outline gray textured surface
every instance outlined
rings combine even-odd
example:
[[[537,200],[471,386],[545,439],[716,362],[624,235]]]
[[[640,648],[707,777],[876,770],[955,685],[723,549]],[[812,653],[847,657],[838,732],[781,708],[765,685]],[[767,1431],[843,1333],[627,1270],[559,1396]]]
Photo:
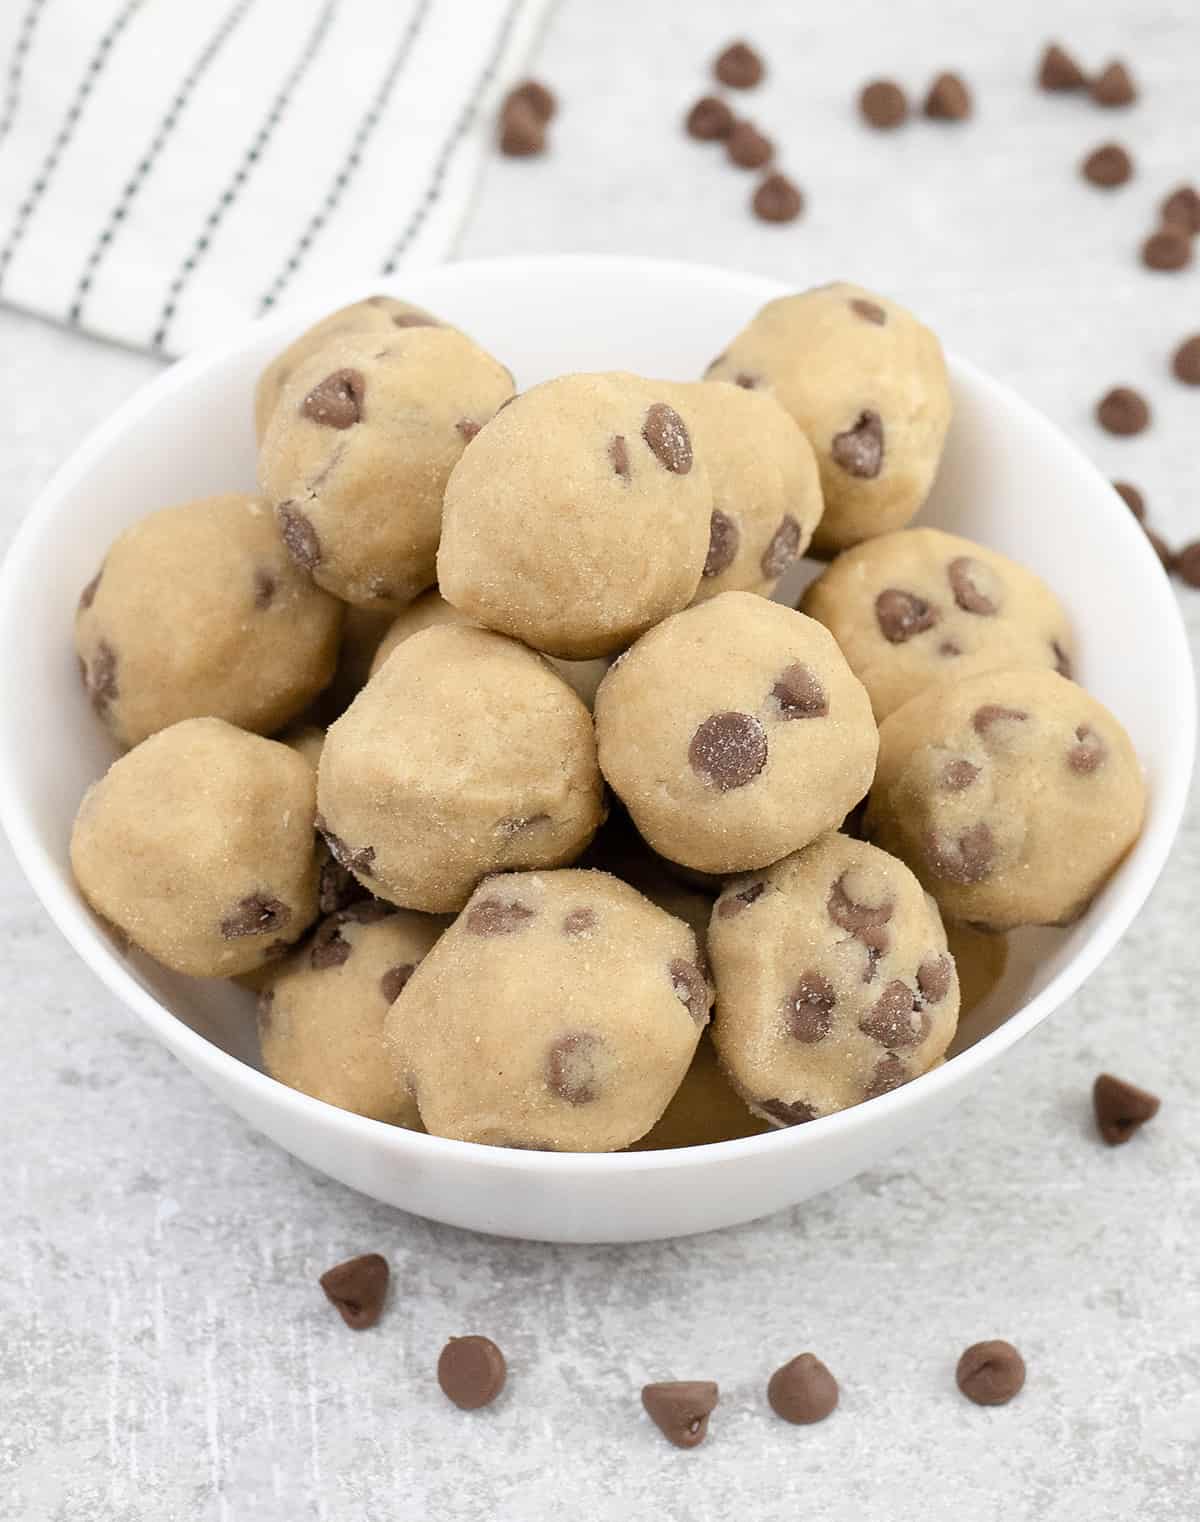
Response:
[[[0,1023],[0,1145],[7,1172],[0,1204],[0,1516],[34,1522],[375,1522],[731,1517],[1107,1519],[1171,1522],[1193,1513],[1200,1469],[1200,1052],[1194,1000],[1200,823],[1194,808],[1167,874],[1127,939],[1080,995],[1010,1057],[952,1123],[841,1191],[758,1226],[674,1245],[571,1249],[488,1241],[400,1216],[307,1172],[224,1111],[107,997],[57,936],[0,847],[0,952],[7,995]],[[1045,7],[842,3],[836,21],[780,0],[738,13],[777,65],[775,87],[752,99],[755,116],[794,145],[786,159],[812,198],[807,221],[789,230],[760,228],[741,214],[749,180],[674,134],[674,115],[701,87],[703,59],[730,33],[729,6],[573,2],[551,22],[540,66],[567,101],[549,162],[492,165],[463,244],[465,254],[565,248],[662,253],[745,266],[805,283],[845,272],[893,291],[931,317],[956,349],[1008,380],[1071,432],[1104,469],[1141,483],[1173,538],[1196,533],[1197,396],[1168,381],[1163,358],[1182,331],[1200,326],[1200,274],[1150,276],[1131,255],[1161,191],[1198,169],[1194,81],[1200,19],[1191,0],[1126,7],[1073,0],[1056,8],[1056,26],[1090,61],[1127,51],[1146,87],[1145,103],[1123,115],[1033,94],[1027,82]],[[58,460],[156,367],[0,312],[6,537]],[[914,86],[958,64],[981,95],[980,119],[962,130],[919,125],[886,140],[858,129],[846,103],[865,73],[890,71]],[[444,1405],[431,1372],[444,1337],[472,1329],[492,1334],[510,1354],[510,1389],[492,1411],[468,1417]],[[640,1413],[636,1390],[647,1377],[716,1377],[724,1390],[706,1447],[689,1455],[668,1448]],[[396,1275],[390,1313],[377,1330],[354,1337],[325,1306],[313,1279],[334,1260],[371,1247],[389,1255]],[[819,1429],[788,1429],[766,1412],[762,1385],[775,1364],[804,1347],[818,1350],[842,1380],[843,1407]],[[953,1362],[964,1343],[996,1334],[1020,1343],[1031,1373],[1021,1400],[998,1412],[969,1407],[953,1389]],[[1162,1116],[1127,1149],[1108,1152],[1092,1136],[1086,1092],[1102,1066],[1163,1092]],[[1095,392],[1120,379],[1148,388],[1158,423],[1141,441],[1108,440],[1087,419]],[[1072,171],[1083,151],[1113,135],[1136,151],[1142,176],[1112,198],[1083,187]],[[1200,631],[1200,593],[1185,609]]]

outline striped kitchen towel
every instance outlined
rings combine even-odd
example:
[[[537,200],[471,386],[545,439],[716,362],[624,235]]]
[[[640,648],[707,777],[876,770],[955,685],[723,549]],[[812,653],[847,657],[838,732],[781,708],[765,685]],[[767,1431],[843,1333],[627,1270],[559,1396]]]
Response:
[[[448,255],[469,203],[482,157],[490,145],[497,102],[526,62],[550,0],[0,0],[0,300],[137,347],[177,354],[209,340],[224,328],[289,300]]]

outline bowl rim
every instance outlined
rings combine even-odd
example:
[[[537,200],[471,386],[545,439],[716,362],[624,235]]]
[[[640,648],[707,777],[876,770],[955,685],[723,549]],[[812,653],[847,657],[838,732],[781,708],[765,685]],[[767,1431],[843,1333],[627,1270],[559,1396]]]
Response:
[[[1012,389],[947,350],[949,372],[1017,413],[1030,433],[1061,450],[1065,445],[1097,487],[1097,508],[1126,523],[1127,553],[1153,560],[1166,606],[1168,689],[1177,703],[1174,746],[1165,755],[1154,815],[1106,891],[1103,917],[1081,950],[1045,986],[994,1030],[940,1066],[889,1093],[802,1126],[776,1129],[753,1136],[672,1149],[602,1153],[522,1151],[433,1136],[355,1114],[292,1089],[234,1056],[189,1026],[137,981],[58,869],[21,808],[6,727],[0,722],[0,820],[19,864],[56,928],[108,990],[136,1013],[162,1043],[228,1100],[230,1090],[240,1090],[304,1123],[389,1149],[396,1161],[474,1165],[525,1174],[634,1174],[665,1169],[691,1169],[835,1141],[917,1102],[960,1087],[1036,1027],[1083,985],[1127,930],[1163,870],[1185,809],[1194,762],[1197,714],[1192,657],[1181,612],[1154,551],[1101,471],[1066,434]],[[563,274],[660,280],[703,286],[718,281],[764,303],[796,288],[775,279],[688,261],[601,254],[550,254],[465,260],[383,277],[358,279],[341,289],[248,322],[152,378],[90,432],[43,487],[14,535],[0,571],[0,632],[11,624],[14,590],[63,500],[137,419],[259,339],[287,330],[374,291],[398,286],[413,286],[517,275],[531,281]]]

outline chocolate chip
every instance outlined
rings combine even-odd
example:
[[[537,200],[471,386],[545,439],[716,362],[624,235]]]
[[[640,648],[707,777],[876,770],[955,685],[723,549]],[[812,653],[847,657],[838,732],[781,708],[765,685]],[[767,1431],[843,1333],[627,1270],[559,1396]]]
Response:
[[[554,117],[557,111],[557,99],[551,90],[539,81],[530,78],[514,88],[507,97],[508,101],[521,100],[531,108],[541,121],[548,122]]]
[[[773,686],[771,694],[777,705],[782,719],[792,720],[827,716],[829,711],[828,699],[823,686],[814,672],[803,663],[796,662],[785,669]]]
[[[392,325],[399,329],[406,329],[424,327],[441,327],[441,322],[426,313],[414,311],[392,315]]]
[[[380,979],[380,991],[385,1001],[390,1005],[396,1000],[407,985],[415,969],[415,964],[405,963],[392,966],[383,973]]]
[[[862,319],[874,325],[882,326],[886,324],[887,316],[885,309],[875,302],[861,298],[852,298],[849,303],[850,308]]]
[[[783,1001],[781,1011],[788,1034],[802,1044],[816,1044],[828,1035],[832,1025],[832,1013],[837,1001],[833,987],[829,980],[819,972],[811,971],[803,973]]]
[[[545,148],[545,123],[534,107],[524,98],[510,98],[503,106],[500,117],[498,142],[501,151],[505,156],[521,157],[541,155]]]
[[[745,42],[740,40],[731,44],[718,55],[713,67],[716,78],[722,83],[731,88],[741,89],[752,88],[761,82],[765,71],[763,62],[759,54]]]
[[[644,1409],[658,1428],[671,1443],[680,1448],[691,1449],[703,1442],[707,1434],[709,1417],[718,1402],[719,1394],[717,1383],[703,1381],[675,1381],[647,1384],[641,1392]]]
[[[598,1036],[589,1031],[572,1031],[559,1036],[548,1049],[545,1061],[546,1083],[552,1092],[569,1104],[576,1106],[592,1103],[597,1098],[598,1088],[596,1058],[602,1043]]]
[[[320,543],[314,527],[309,518],[298,510],[291,501],[278,504],[275,510],[277,521],[283,541],[293,561],[302,568],[311,571],[319,565],[322,557]]]
[[[661,465],[671,473],[684,475],[690,472],[693,461],[692,445],[686,425],[678,413],[666,403],[655,403],[648,409],[643,422],[642,437]]]
[[[81,612],[89,609],[92,605],[101,580],[102,568],[85,586],[79,596],[78,607]]]
[[[766,884],[761,881],[755,881],[733,891],[728,891],[718,900],[717,913],[720,918],[727,918],[737,916],[761,897],[766,890]]]
[[[803,209],[804,202],[802,193],[792,180],[780,173],[773,173],[764,178],[753,194],[751,205],[754,213],[760,220],[777,224],[789,223],[797,218]]]
[[[1200,333],[1183,341],[1175,351],[1172,360],[1172,371],[1177,379],[1190,386],[1200,386]]]
[[[370,1253],[340,1263],[320,1276],[319,1283],[330,1302],[338,1309],[347,1326],[356,1330],[366,1329],[376,1324],[381,1316],[389,1278],[389,1267],[385,1258],[377,1253]]]
[[[1083,775],[1088,775],[1096,771],[1107,758],[1107,748],[1101,736],[1088,725],[1079,725],[1075,731],[1076,742],[1069,750],[1067,756],[1068,764],[1073,772]]]
[[[730,567],[736,556],[740,540],[740,532],[735,521],[719,509],[713,509],[710,521],[710,541],[702,573],[703,578],[714,578]]]
[[[543,812],[530,816],[513,816],[505,818],[499,821],[496,827],[497,833],[507,839],[549,822],[550,816]]]
[[[985,704],[976,709],[972,717],[972,727],[977,734],[985,739],[993,726],[999,723],[1015,723],[1027,721],[1029,716],[1026,712],[1010,708],[997,704]]]
[[[997,578],[990,568],[972,557],[960,556],[951,561],[946,569],[957,606],[965,611],[982,616],[994,615],[999,607]]]
[[[838,1405],[839,1393],[837,1381],[823,1362],[810,1353],[803,1353],[784,1364],[771,1375],[767,1388],[768,1401],[774,1412],[788,1422],[799,1425],[813,1424],[827,1418]]]
[[[940,642],[937,649],[938,655],[947,658],[954,658],[959,656],[963,653],[961,647],[953,640],[945,639]]]
[[[457,430],[465,442],[469,443],[481,430],[482,424],[467,418],[462,418],[455,425]]]
[[[748,713],[727,711],[711,715],[697,728],[690,743],[688,755],[692,770],[723,793],[749,784],[760,774],[766,764],[768,748],[765,732],[757,719]]]
[[[229,940],[272,933],[280,929],[290,921],[292,914],[291,908],[281,901],[256,892],[240,900],[233,911],[220,922],[220,931],[223,938]]]
[[[438,1384],[449,1400],[462,1410],[476,1410],[491,1404],[500,1394],[505,1386],[507,1369],[504,1355],[494,1342],[485,1336],[472,1335],[450,1339],[441,1352],[437,1367]]]
[[[743,389],[751,390],[756,389],[759,384],[758,378],[746,372],[739,372],[735,377],[734,384]]]
[[[1200,540],[1185,545],[1173,558],[1173,568],[1183,582],[1192,587],[1200,587]]]
[[[980,774],[980,768],[964,757],[956,757],[946,762],[942,768],[940,776],[940,784],[944,790],[952,792],[962,791],[973,783]]]
[[[890,587],[877,595],[875,603],[876,620],[885,639],[892,644],[900,644],[936,625],[940,617],[938,610],[918,595]]]
[[[322,914],[334,913],[364,897],[367,891],[347,869],[331,856],[321,863],[318,884],[318,907]]]
[[[859,99],[860,112],[869,125],[878,129],[892,129],[902,124],[908,116],[908,103],[904,91],[891,80],[877,80],[867,84],[861,92]]]
[[[843,873],[832,885],[827,901],[827,911],[831,920],[841,928],[856,936],[865,929],[883,927],[890,921],[894,912],[894,901],[889,899],[880,905],[872,905],[856,902],[847,892],[844,885],[847,873]]]
[[[1025,1365],[1022,1356],[1010,1343],[1000,1340],[990,1340],[971,1345],[960,1357],[956,1371],[956,1381],[961,1392],[975,1404],[987,1406],[1006,1404],[1019,1393],[1025,1382]]]
[[[926,1004],[935,1004],[940,1002],[950,990],[954,965],[946,954],[937,954],[925,958],[919,966],[917,976],[917,985],[920,996]]]
[[[749,121],[742,120],[736,122],[726,141],[726,152],[731,162],[740,167],[752,169],[764,167],[774,155],[774,146],[771,140],[764,135]]]
[[[710,1002],[708,985],[703,973],[695,964],[682,958],[675,958],[671,962],[668,969],[673,989],[678,999],[687,1007],[696,1025],[703,1026],[707,1020]]]
[[[1177,226],[1189,234],[1200,233],[1200,194],[1192,185],[1182,185],[1167,196],[1162,205],[1161,214],[1163,222]]]
[[[1173,272],[1189,266],[1193,257],[1190,237],[1173,225],[1160,229],[1144,241],[1141,251],[1142,262],[1149,268],[1161,272]]]
[[[1133,165],[1130,155],[1122,146],[1114,143],[1107,143],[1096,148],[1085,157],[1080,167],[1083,177],[1096,186],[1103,188],[1114,188],[1124,184],[1132,177]]]
[[[905,1084],[913,1076],[903,1061],[895,1053],[889,1052],[877,1062],[871,1077],[863,1091],[864,1101],[879,1097]]]
[[[762,556],[760,564],[765,577],[771,579],[780,577],[799,556],[801,529],[799,522],[790,514],[782,519]]]
[[[562,933],[571,940],[585,937],[597,926],[598,918],[595,909],[585,906],[570,911],[562,921]]]
[[[608,448],[608,457],[613,470],[618,477],[628,481],[631,475],[628,451],[626,440],[623,435],[614,435],[610,440]]]
[[[311,944],[310,961],[311,968],[315,971],[331,969],[343,965],[350,957],[352,950],[350,943],[341,935],[341,919],[336,917],[327,920],[318,927]]]
[[[757,1102],[756,1108],[769,1118],[784,1126],[790,1126],[808,1123],[818,1118],[816,1109],[803,1100],[786,1101],[779,1099],[767,1099]]]
[[[1055,92],[1081,89],[1087,85],[1087,77],[1075,60],[1058,44],[1051,43],[1046,48],[1041,61],[1038,76],[1038,85],[1044,90]]]
[[[919,1044],[929,1032],[930,1019],[919,1011],[914,993],[902,980],[894,979],[887,984],[873,1006],[859,1021],[859,1030],[886,1048],[904,1048]],[[914,1023],[914,1013],[919,1017]]]
[[[318,815],[316,821],[316,827],[325,840],[331,854],[340,866],[357,875],[370,875],[375,856],[375,848],[369,845],[358,849],[352,848],[338,835],[328,829],[322,817]]]
[[[726,103],[717,97],[707,96],[698,100],[689,111],[685,120],[685,129],[690,136],[701,141],[715,141],[727,138],[734,125],[734,115]]]
[[[1090,86],[1091,97],[1098,104],[1107,108],[1127,106],[1137,99],[1137,92],[1132,78],[1125,64],[1119,61],[1112,61],[1095,77]]]
[[[1159,1097],[1109,1074],[1102,1074],[1096,1078],[1093,1088],[1093,1103],[1097,1124],[1103,1139],[1110,1146],[1120,1145],[1128,1141],[1141,1126],[1156,1115],[1160,1107]]]
[[[860,479],[874,479],[880,474],[884,452],[884,431],[882,421],[878,413],[872,410],[864,410],[849,429],[834,436],[831,445],[831,453],[834,460],[847,474]]]
[[[256,609],[264,610],[270,606],[273,600],[277,585],[274,576],[266,570],[260,567],[255,570],[254,577],[254,604]]]
[[[1146,536],[1165,570],[1169,573],[1175,569],[1176,558],[1174,553],[1164,539],[1152,529],[1143,524],[1143,529]]]
[[[1073,666],[1070,656],[1058,640],[1051,640],[1051,651],[1054,657],[1054,666],[1057,673],[1067,679],[1071,679],[1073,675]]]
[[[494,896],[478,901],[467,911],[466,926],[467,930],[477,935],[488,937],[515,933],[523,929],[535,916],[534,910],[515,900],[506,900]]]
[[[1144,520],[1146,512],[1143,495],[1135,486],[1123,481],[1113,481],[1112,485],[1118,494],[1125,502],[1135,517],[1140,522]]]
[[[933,81],[924,102],[924,113],[929,119],[949,121],[960,121],[970,116],[972,107],[970,94],[966,85],[959,75],[949,72],[944,72],[937,75]]]
[[[930,869],[935,875],[947,881],[962,885],[969,885],[983,881],[991,872],[995,854],[994,836],[986,821],[979,821],[962,830],[955,838],[934,832],[927,838],[925,856]]]
[[[321,426],[343,430],[361,422],[366,380],[357,369],[343,368],[328,374],[304,399],[300,408],[301,415]]]
[[[119,696],[119,687],[117,673],[117,658],[114,648],[105,640],[100,639],[90,660],[81,663],[85,687],[94,711],[102,717],[106,715],[110,706]]]

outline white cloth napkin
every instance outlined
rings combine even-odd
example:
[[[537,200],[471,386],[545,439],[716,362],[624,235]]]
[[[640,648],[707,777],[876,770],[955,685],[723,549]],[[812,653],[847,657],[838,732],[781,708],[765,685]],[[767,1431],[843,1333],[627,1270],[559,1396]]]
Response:
[[[525,62],[550,0],[4,0],[0,5],[0,300],[134,346],[176,354],[209,340],[224,328],[287,301],[341,286],[356,275],[433,262],[448,254],[468,205],[481,160],[493,140],[495,108]]]

